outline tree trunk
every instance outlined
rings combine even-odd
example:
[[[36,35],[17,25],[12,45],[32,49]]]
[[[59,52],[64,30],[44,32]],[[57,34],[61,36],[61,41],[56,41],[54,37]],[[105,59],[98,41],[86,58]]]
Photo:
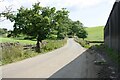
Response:
[[[40,50],[40,45],[39,40],[37,40],[36,47],[36,52],[38,52],[39,54]]]
[[[41,51],[41,46],[42,40],[39,40],[39,38],[37,39],[36,48],[36,52],[40,53]]]

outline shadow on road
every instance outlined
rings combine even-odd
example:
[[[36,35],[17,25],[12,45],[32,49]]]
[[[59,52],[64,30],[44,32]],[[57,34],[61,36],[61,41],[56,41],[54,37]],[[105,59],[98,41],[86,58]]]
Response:
[[[50,78],[97,78],[97,73],[100,69],[101,67],[100,66],[96,66],[94,63],[95,60],[99,58],[97,57],[96,53],[89,49],[84,52],[79,56],[68,64],[52,75]]]

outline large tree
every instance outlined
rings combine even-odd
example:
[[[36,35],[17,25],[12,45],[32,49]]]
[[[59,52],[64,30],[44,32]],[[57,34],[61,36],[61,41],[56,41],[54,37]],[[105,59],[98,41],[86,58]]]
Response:
[[[14,12],[13,10],[12,12],[12,5],[8,5],[4,7],[6,8],[1,10],[3,11],[0,11],[0,22],[2,22],[6,20],[5,16],[6,17],[8,17],[8,14],[10,14]],[[4,1],[5,0],[0,0],[1,5]]]
[[[54,7],[52,8],[46,7],[42,7],[41,8],[40,3],[35,3],[37,4],[33,5],[33,7],[29,9],[27,8],[22,7],[19,9],[17,14],[15,15],[13,16],[15,16],[14,21],[15,21],[14,26],[14,32],[13,30],[14,34],[18,35],[16,34],[21,33],[22,33],[27,35],[36,37],[37,38],[36,51],[39,52],[40,52],[40,44],[42,41],[43,40],[44,40],[49,33],[51,29],[51,25],[55,23],[51,22],[53,21],[53,17],[55,12],[55,8]]]
[[[69,20],[69,26],[68,31],[68,35],[73,36],[78,36],[79,38],[83,38],[83,39],[87,37],[87,33],[84,28],[83,24],[79,21],[75,21]]]
[[[21,7],[16,14],[12,14],[6,15],[5,13],[5,16],[13,22],[13,21],[15,22],[13,28],[14,26],[13,34],[14,32],[14,35],[20,34],[20,33],[35,37],[37,38],[36,51],[39,52],[40,52],[40,44],[42,41],[42,40],[46,39],[47,36],[52,32],[57,29],[57,30],[60,35],[60,30],[64,29],[63,28],[61,29],[62,26],[60,26],[64,18],[66,18],[68,16],[68,12],[64,9],[56,11],[56,8],[55,7],[49,8],[51,7],[42,7],[41,8],[40,3],[35,3],[32,8],[28,9],[28,8]]]
[[[55,30],[57,31],[57,38],[60,39],[65,37],[66,36],[67,28],[68,26],[69,28],[68,24],[66,27],[67,20],[70,18],[68,18],[68,14],[69,12],[65,9],[67,8],[62,8],[62,10],[60,10],[56,11],[56,16],[55,14],[54,20],[56,23],[57,24],[54,29]]]
[[[88,34],[84,28],[82,28],[76,33],[76,37],[77,35],[78,37],[83,39],[84,41],[85,37],[86,39]]]

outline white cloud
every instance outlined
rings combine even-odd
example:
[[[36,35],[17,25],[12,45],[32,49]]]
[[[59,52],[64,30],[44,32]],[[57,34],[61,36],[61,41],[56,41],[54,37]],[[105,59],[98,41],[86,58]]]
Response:
[[[107,14],[109,14],[111,8],[115,1],[116,0],[5,0],[2,2],[0,2],[0,12],[4,11],[5,10],[5,6],[13,5],[12,6],[12,7],[14,11],[22,6],[30,8],[32,5],[33,4],[39,1],[40,3],[41,1],[41,5],[44,6],[48,6],[53,7],[53,6],[57,8],[58,9],[63,8],[67,8],[70,12],[70,17],[74,19],[74,20],[78,20],[76,19],[80,18],[80,15],[83,16],[86,14],[87,15],[87,13],[85,13],[85,11],[91,9],[95,7],[100,6],[102,7],[101,4],[105,4],[109,6],[110,9],[108,9]],[[85,17],[82,17],[83,22],[85,23],[87,21],[83,20],[86,18]],[[2,24],[4,26],[8,26],[3,24]],[[88,22],[85,24],[89,24]],[[81,10],[82,12],[82,13],[80,12]],[[100,12],[97,13],[100,14]],[[90,23],[93,24],[95,23]],[[89,18],[88,20],[90,20]],[[9,22],[8,24],[10,24]]]
[[[115,4],[113,3],[117,0],[110,0],[109,3],[110,4]]]
[[[12,9],[13,7],[13,10],[15,10],[21,6],[29,7],[33,4],[39,1],[40,3],[41,1],[41,5],[44,6],[54,6],[58,8],[59,9],[64,7],[67,8],[75,6],[79,8],[90,7],[90,6],[94,6],[106,1],[110,3],[113,3],[114,0],[4,0],[4,1],[0,3],[0,7],[1,7],[0,11],[4,10],[4,6],[13,5]]]
[[[87,7],[94,6],[104,1],[105,0],[39,0],[40,2],[46,6],[49,6],[47,5],[52,6],[57,6],[55,7],[60,8],[65,7],[66,8],[75,6],[79,8],[83,7]]]

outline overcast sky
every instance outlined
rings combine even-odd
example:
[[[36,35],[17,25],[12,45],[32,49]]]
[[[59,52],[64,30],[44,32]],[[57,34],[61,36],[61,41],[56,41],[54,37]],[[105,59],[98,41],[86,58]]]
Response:
[[[5,8],[5,6],[12,5],[12,9],[15,11],[22,6],[30,8],[32,5],[33,4],[37,2],[37,1],[41,2],[41,5],[44,6],[56,7],[57,9],[66,8],[68,8],[66,9],[70,11],[69,16],[72,20],[77,21],[75,20],[79,20],[85,25],[83,26],[90,27],[105,25],[106,24],[108,17],[111,11],[113,5],[115,1],[116,0],[5,0],[2,2],[0,2],[0,12],[2,12]],[[3,21],[5,22],[0,22],[0,27],[10,29],[12,29],[12,25],[14,24],[9,21]]]

